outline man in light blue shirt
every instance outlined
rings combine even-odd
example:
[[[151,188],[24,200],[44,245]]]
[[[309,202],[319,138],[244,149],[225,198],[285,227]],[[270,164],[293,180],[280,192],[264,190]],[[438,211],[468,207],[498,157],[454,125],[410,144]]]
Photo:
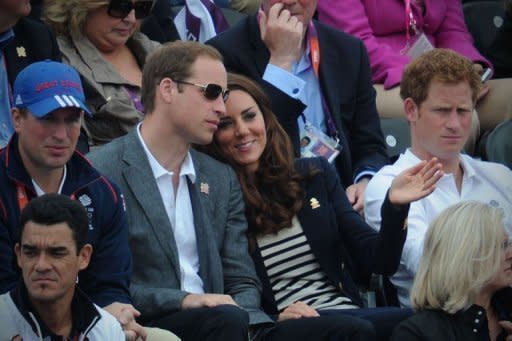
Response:
[[[0,148],[5,146],[8,142],[13,133],[13,127],[11,117],[11,109],[14,105],[14,101],[11,90],[14,80],[19,72],[31,63],[45,59],[60,60],[60,53],[55,38],[48,27],[40,22],[26,18],[31,13],[31,5],[29,1],[25,0],[0,0]]]
[[[13,39],[14,35],[12,29],[8,29],[6,32],[0,33],[0,148],[3,148],[8,142],[14,130],[13,129],[10,111],[11,107],[11,92],[6,67],[5,69],[4,50],[5,46]]]
[[[316,9],[317,0],[290,1],[278,0],[262,0],[262,8],[257,16],[247,18],[229,30],[207,42],[217,48],[223,54],[225,66],[231,71],[243,74],[255,80],[264,88],[272,103],[272,110],[290,137],[295,148],[296,156],[300,155],[299,141],[304,135],[306,121],[325,141],[339,141],[339,154],[334,161],[348,197],[356,211],[362,212],[365,188],[370,177],[388,162],[375,102],[375,93],[371,81],[371,73],[366,50],[361,41],[311,19]]]
[[[11,85],[8,76],[6,67],[5,52],[6,46],[13,40],[14,36],[13,27],[20,18],[29,14],[31,9],[29,1],[9,0],[2,0],[0,3],[0,148],[3,148],[9,140],[13,132],[13,128],[10,111],[12,104]]]

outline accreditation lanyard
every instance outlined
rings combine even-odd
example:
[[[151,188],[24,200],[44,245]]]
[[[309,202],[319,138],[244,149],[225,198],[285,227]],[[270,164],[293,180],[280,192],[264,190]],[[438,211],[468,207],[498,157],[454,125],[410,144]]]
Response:
[[[317,31],[312,21],[310,21],[308,28],[308,39],[310,46],[310,58],[313,68],[315,74],[318,80],[320,86],[319,68],[320,60],[320,51]],[[329,135],[333,137],[338,141],[339,139],[338,132],[332,116],[322,91],[320,91],[320,94],[323,108],[327,123],[327,127]]]
[[[412,12],[411,5],[411,0],[405,0],[405,16],[406,36],[406,44],[409,44],[411,39],[411,31],[414,31],[414,35],[415,33],[416,35],[417,31],[416,21]]]
[[[24,209],[24,207],[28,204],[29,200],[24,185],[20,183],[17,183],[16,186],[17,192],[17,196],[18,204],[20,211]],[[75,195],[71,193],[70,198],[75,201]]]

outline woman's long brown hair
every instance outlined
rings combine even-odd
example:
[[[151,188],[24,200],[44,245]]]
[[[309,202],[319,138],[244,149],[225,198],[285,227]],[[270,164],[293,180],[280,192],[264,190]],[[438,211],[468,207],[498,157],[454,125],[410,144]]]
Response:
[[[301,184],[303,178],[294,168],[294,154],[291,142],[287,134],[281,126],[270,108],[270,101],[261,88],[253,81],[243,76],[235,74],[228,74],[228,87],[231,91],[240,90],[250,95],[255,101],[262,113],[266,128],[267,142],[259,161],[259,166],[254,175],[250,174],[241,166],[236,163],[231,156],[223,153],[215,138],[211,144],[199,149],[218,159],[229,163],[235,170],[238,175],[246,205],[246,215],[249,225],[249,237],[254,241],[255,237],[271,233],[275,233],[284,228],[291,227],[292,219],[302,207],[303,191]]]

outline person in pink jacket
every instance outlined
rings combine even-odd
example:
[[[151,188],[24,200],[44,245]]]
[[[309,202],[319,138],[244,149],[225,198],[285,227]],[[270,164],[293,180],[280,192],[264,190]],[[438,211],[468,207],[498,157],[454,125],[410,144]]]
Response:
[[[476,70],[481,73],[493,66],[474,47],[472,38],[466,27],[460,0],[324,0],[318,0],[318,16],[321,21],[357,37],[363,41],[368,50],[373,76],[373,80],[377,93],[377,106],[381,117],[391,118],[403,116],[402,103],[399,96],[399,86],[404,68],[412,59],[407,53],[407,45],[411,46],[423,34],[434,48],[449,48],[473,61]],[[495,125],[512,116],[512,79],[501,79],[488,81],[480,93],[477,109],[481,125],[483,130],[492,129]]]

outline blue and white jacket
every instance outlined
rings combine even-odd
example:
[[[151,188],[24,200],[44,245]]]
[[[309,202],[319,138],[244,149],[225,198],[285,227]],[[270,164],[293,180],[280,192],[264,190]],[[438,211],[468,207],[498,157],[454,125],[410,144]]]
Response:
[[[44,323],[30,302],[25,286],[21,283],[11,291],[0,296],[0,340],[39,340],[43,341],[58,340],[62,338],[53,333]],[[102,340],[125,341],[125,335],[119,323],[114,317],[104,310],[92,303],[88,297],[79,289],[75,287],[75,292],[71,304],[72,323],[71,338],[75,340],[83,341],[90,340]]]

